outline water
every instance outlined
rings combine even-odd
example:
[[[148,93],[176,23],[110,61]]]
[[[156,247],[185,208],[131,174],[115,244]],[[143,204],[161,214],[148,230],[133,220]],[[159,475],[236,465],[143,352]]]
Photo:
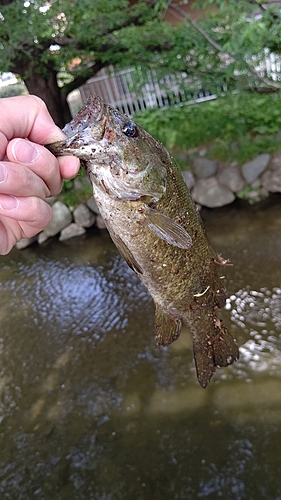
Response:
[[[209,237],[216,249],[231,260],[234,266],[225,267],[229,296],[223,318],[239,342],[241,355],[239,362],[218,372],[206,390],[201,389],[196,379],[189,334],[186,329],[172,346],[159,350],[153,340],[153,303],[144,288],[119,256],[106,233],[90,232],[83,238],[62,243],[53,240],[42,247],[34,246],[21,252],[15,251],[1,258],[0,279],[1,300],[0,305],[0,422],[0,499],[81,500],[168,500],[172,499],[281,500],[280,466],[281,420],[281,197],[277,195],[257,207],[236,204],[217,210],[204,210],[202,214]]]

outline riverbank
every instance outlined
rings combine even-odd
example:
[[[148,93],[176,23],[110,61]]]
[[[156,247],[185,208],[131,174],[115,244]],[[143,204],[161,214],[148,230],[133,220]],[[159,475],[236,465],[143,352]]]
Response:
[[[228,205],[238,198],[246,200],[251,204],[263,200],[271,193],[281,192],[281,152],[271,155],[267,153],[261,154],[240,166],[234,163],[225,167],[218,161],[210,159],[206,156],[206,149],[200,149],[182,153],[182,159],[190,168],[181,172],[183,177],[192,194],[194,201],[201,207],[216,208]],[[18,249],[22,249],[34,243],[42,244],[52,237],[58,237],[60,241],[83,235],[90,227],[95,226],[99,229],[105,229],[105,225],[93,198],[89,197],[85,199],[85,194],[82,202],[73,207],[61,201],[60,196],[49,200],[53,213],[53,219],[44,231],[32,238],[22,240],[16,245]],[[77,193],[83,184],[85,188],[89,182],[85,177],[74,182],[74,194],[76,186]]]
[[[237,197],[248,200],[250,204],[257,202],[267,197],[270,193],[281,192],[281,151],[273,155],[267,153],[259,154],[249,161],[239,166],[234,162],[229,165],[225,166],[216,160],[209,159],[206,155],[206,149],[202,149],[198,151],[186,154],[185,160],[190,166],[190,170],[183,172],[184,178],[191,192],[193,199],[197,204],[211,208],[221,207],[233,202]]]

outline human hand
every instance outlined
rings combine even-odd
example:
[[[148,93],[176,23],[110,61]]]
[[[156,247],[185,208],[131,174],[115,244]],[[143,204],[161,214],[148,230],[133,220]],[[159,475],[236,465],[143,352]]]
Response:
[[[55,125],[42,100],[34,96],[23,96],[0,99],[0,255],[8,253],[16,243],[23,238],[32,237],[42,230],[50,221],[52,217],[52,210],[45,200],[47,197],[55,195],[61,191],[62,179],[70,179],[76,175],[79,169],[79,160],[73,156],[56,158],[42,145],[51,143],[66,138],[61,130]]]

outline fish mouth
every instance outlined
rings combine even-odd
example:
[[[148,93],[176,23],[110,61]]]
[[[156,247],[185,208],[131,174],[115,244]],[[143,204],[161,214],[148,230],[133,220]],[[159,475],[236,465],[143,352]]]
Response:
[[[85,129],[89,127],[97,125],[98,128],[101,121],[104,115],[104,102],[99,96],[94,94],[87,99],[86,104],[82,108],[75,116],[62,130],[65,135],[70,139],[80,133]]]

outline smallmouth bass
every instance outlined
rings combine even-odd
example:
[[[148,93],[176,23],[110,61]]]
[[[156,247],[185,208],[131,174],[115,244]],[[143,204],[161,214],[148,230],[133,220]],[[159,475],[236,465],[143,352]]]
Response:
[[[227,261],[215,253],[207,238],[198,212],[180,172],[166,149],[148,133],[116,109],[104,103],[100,97],[94,95],[89,98],[84,106],[63,130],[68,139],[46,146],[55,156],[73,155],[78,157],[93,186],[93,195],[112,239],[121,254],[147,288],[155,303],[155,338],[158,346],[166,346],[178,338],[183,320],[192,334],[194,356],[198,380],[201,386],[205,388],[218,367],[225,367],[237,360],[239,356],[237,344],[218,316],[218,312],[225,305],[226,291],[220,269]]]

